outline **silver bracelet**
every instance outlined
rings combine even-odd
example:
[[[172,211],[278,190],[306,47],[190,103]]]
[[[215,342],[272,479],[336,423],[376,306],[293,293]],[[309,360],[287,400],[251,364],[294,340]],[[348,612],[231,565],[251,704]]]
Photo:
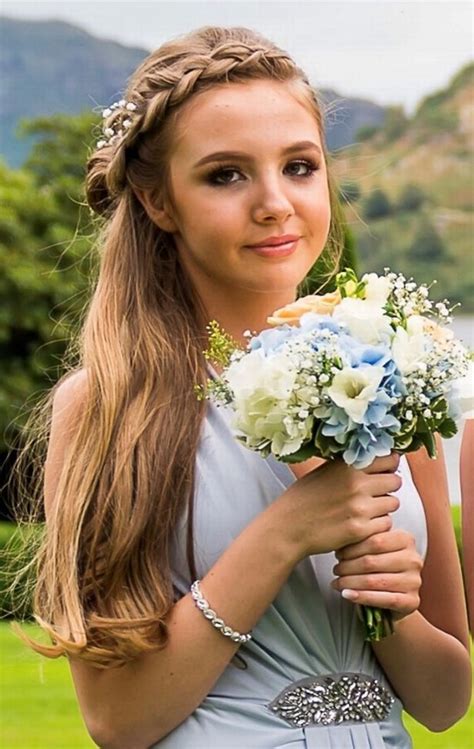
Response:
[[[199,586],[200,580],[195,580],[191,586],[191,593],[196,605],[203,614],[205,618],[209,620],[212,625],[222,633],[225,637],[229,637],[233,641],[242,644],[248,642],[252,637],[251,633],[241,634],[226,625],[222,619],[218,617],[215,611],[211,609],[207,600],[203,597]]]

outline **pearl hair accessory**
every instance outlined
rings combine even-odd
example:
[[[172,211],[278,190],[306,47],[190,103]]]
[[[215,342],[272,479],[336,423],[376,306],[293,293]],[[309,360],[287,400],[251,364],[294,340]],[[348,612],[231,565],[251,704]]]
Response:
[[[123,137],[132,124],[132,117],[137,108],[136,104],[132,102],[128,102],[123,98],[103,110],[102,117],[105,121],[114,111],[119,109],[123,110],[120,117],[115,119],[112,126],[103,126],[103,138],[97,142],[96,147],[99,149],[117,142]]]
[[[223,620],[217,616],[216,612],[210,608],[208,601],[202,595],[199,585],[200,581],[196,579],[191,586],[191,593],[196,605],[200,610],[206,619],[208,619],[213,626],[221,632],[225,637],[229,637],[233,641],[242,644],[248,642],[252,637],[250,633],[246,634],[241,634],[225,624]]]

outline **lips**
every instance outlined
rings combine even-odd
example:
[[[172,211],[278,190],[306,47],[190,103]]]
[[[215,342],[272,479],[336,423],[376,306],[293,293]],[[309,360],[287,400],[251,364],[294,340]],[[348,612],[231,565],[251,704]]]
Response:
[[[282,245],[289,245],[294,243],[300,238],[299,235],[279,235],[275,236],[268,237],[260,242],[253,244],[246,245],[247,247],[252,248],[274,247],[278,247]]]

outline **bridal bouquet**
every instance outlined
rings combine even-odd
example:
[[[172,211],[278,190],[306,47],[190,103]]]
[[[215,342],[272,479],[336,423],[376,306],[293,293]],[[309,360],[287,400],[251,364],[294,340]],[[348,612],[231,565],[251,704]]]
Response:
[[[356,468],[366,468],[377,456],[413,451],[424,445],[432,458],[436,455],[435,433],[448,438],[457,433],[456,420],[466,411],[473,408],[473,394],[466,385],[473,378],[473,365],[468,351],[447,327],[451,313],[447,300],[434,304],[429,298],[429,288],[386,269],[384,275],[366,274],[360,280],[351,269],[338,274],[336,291],[329,294],[306,296],[274,312],[267,320],[269,327],[256,335],[246,330],[247,348],[239,348],[214,320],[209,326],[209,347],[205,354],[208,360],[224,365],[223,374],[208,381],[206,391],[197,394],[232,407],[235,437],[248,448],[287,462],[300,462],[314,456],[330,459],[338,457]],[[368,639],[378,639],[391,629],[389,613],[363,606]]]

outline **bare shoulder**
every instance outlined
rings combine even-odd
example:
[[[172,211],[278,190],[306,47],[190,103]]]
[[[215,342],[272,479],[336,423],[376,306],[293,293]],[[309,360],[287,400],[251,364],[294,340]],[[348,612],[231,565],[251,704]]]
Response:
[[[88,380],[88,374],[86,369],[82,369],[73,373],[63,380],[56,388],[53,399],[53,407],[50,433],[44,473],[44,497],[46,516],[51,511],[67,449],[77,426],[77,420],[87,396]]]
[[[87,395],[88,381],[88,371],[84,368],[74,372],[68,376],[58,385],[55,391],[53,403],[53,419],[61,414],[65,416],[70,415],[77,410],[84,401]]]

